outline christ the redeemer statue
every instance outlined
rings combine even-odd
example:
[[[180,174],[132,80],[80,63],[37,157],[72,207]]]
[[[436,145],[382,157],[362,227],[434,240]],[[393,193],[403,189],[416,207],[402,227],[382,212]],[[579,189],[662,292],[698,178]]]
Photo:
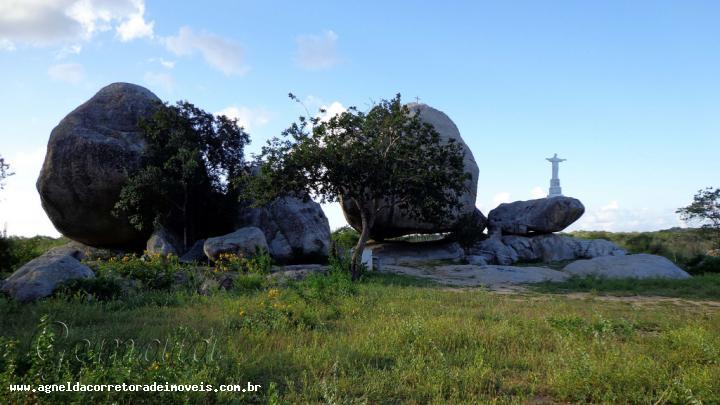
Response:
[[[550,187],[548,197],[562,196],[562,190],[560,184],[560,180],[558,176],[559,168],[559,163],[566,161],[566,159],[559,159],[556,152],[552,158],[547,158],[545,159],[552,163],[552,177],[550,181]]]

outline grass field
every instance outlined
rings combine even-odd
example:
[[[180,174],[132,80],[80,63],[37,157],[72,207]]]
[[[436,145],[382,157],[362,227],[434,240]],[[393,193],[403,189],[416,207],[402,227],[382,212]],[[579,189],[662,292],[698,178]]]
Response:
[[[0,300],[1,369],[0,390],[6,390],[9,384],[36,384],[54,381],[80,381],[84,383],[202,383],[215,385],[252,382],[263,386],[258,393],[126,393],[116,394],[86,393],[20,394],[0,391],[0,396],[18,402],[196,403],[256,402],[261,403],[448,403],[511,402],[680,403],[720,401],[720,306],[720,289],[702,296],[708,300],[605,300],[601,295],[567,296],[557,290],[547,293],[496,294],[479,289],[451,289],[397,276],[373,275],[354,285],[342,274],[335,273],[281,286],[269,283],[254,275],[243,276],[232,290],[204,296],[182,289],[141,292],[121,300],[95,301],[81,295],[56,297],[26,306]],[[116,339],[135,339],[138,354],[126,350],[112,358],[112,350],[99,348],[98,342]],[[196,362],[188,355],[192,344],[208,338],[217,350]],[[141,353],[154,338],[177,349],[163,356],[152,350],[146,360]],[[674,292],[672,282],[665,290],[666,296],[683,295],[680,283]],[[712,275],[705,282],[720,286],[720,278]],[[68,337],[53,320],[68,324]],[[87,344],[71,345],[79,339],[88,339],[94,351]],[[79,361],[69,355],[79,346]],[[573,291],[573,285],[564,285],[563,292]],[[61,362],[58,353],[67,352]],[[37,357],[38,346],[44,360]]]

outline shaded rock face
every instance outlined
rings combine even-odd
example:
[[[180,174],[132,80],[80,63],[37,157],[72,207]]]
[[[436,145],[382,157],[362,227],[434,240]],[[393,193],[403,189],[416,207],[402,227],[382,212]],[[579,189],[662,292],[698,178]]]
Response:
[[[604,278],[635,278],[639,279],[650,278],[681,279],[686,279],[690,277],[688,273],[678,267],[665,257],[647,254],[634,254],[636,255],[618,256],[609,256],[599,257],[588,260],[579,260],[566,266],[563,270],[568,273],[575,276],[594,276]]]
[[[204,247],[205,239],[202,239],[195,242],[192,247],[179,258],[179,262],[187,264],[192,263],[199,263],[207,261],[207,257],[204,252]]]
[[[464,142],[457,127],[446,114],[425,104],[411,103],[407,105],[413,113],[418,113],[421,121],[432,124],[440,135],[441,140],[455,139],[463,148],[465,153],[464,162],[464,170],[472,176],[465,182],[466,190],[460,197],[461,208],[448,220],[441,224],[421,222],[406,215],[397,207],[382,210],[378,215],[373,226],[370,231],[370,238],[380,241],[389,238],[412,234],[449,232],[455,229],[463,218],[474,214],[479,170],[474,158],[472,152]],[[346,220],[354,228],[360,232],[361,224],[359,212],[350,202],[344,201],[341,204]]]
[[[27,263],[21,267],[5,280],[0,290],[19,302],[28,302],[49,296],[61,283],[75,279],[93,278],[94,274],[91,269],[80,262],[76,257],[76,252],[58,250],[47,253]]]
[[[151,254],[169,255],[180,256],[184,251],[183,244],[178,237],[168,230],[162,227],[155,230],[147,241],[146,247],[146,251]]]
[[[264,233],[258,227],[245,227],[226,235],[206,239],[203,246],[203,249],[206,256],[213,261],[217,259],[221,253],[231,253],[248,257],[255,256],[257,249],[269,251],[268,245]]]
[[[153,93],[143,87],[126,83],[114,83],[105,87],[89,100],[70,113],[53,129],[48,144],[46,157],[36,185],[45,211],[57,229],[65,236],[93,247],[142,247],[149,235],[140,233],[131,226],[127,220],[116,218],[110,213],[127,178],[140,166],[140,155],[145,145],[137,121],[151,116],[160,101]]]
[[[490,234],[517,235],[526,235],[543,234],[562,231],[582,216],[585,211],[583,204],[577,199],[563,196],[553,197],[502,204],[490,212],[488,216],[488,226]]]
[[[326,261],[329,253],[331,233],[328,220],[319,204],[311,200],[305,201],[299,198],[291,197],[287,197],[276,200],[263,208],[249,208],[241,211],[238,218],[238,226],[253,226],[262,230],[266,238],[271,256],[280,263],[314,263]]]
[[[465,256],[464,250],[457,242],[436,241],[438,242],[422,242],[418,243],[404,242],[400,242],[369,244],[365,247],[372,252],[373,261],[376,266],[380,268],[385,265],[399,265],[440,260],[461,261]]]

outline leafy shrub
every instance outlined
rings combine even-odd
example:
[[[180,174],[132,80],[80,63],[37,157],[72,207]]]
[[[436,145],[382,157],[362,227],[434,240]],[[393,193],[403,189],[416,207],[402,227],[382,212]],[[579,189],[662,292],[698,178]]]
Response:
[[[705,256],[696,264],[688,266],[687,270],[690,274],[697,275],[708,273],[720,273],[720,257]]]
[[[65,237],[57,238],[53,238],[45,236],[37,236],[29,238],[12,236],[10,237],[0,237],[0,273],[5,273],[12,272],[24,264],[48,251],[49,249],[69,243],[71,241]]]
[[[151,289],[167,289],[173,284],[175,273],[183,267],[179,262],[177,256],[172,255],[148,254],[141,256],[130,254],[119,258],[113,257],[106,261],[91,263],[98,276],[111,278],[117,276],[128,278],[140,281],[147,287]]]
[[[114,277],[97,277],[88,279],[79,279],[71,280],[63,284],[55,291],[54,295],[66,297],[81,296],[91,296],[98,300],[110,300],[115,299],[122,295],[122,286],[120,280]]]
[[[268,252],[263,250],[256,250],[256,254],[252,258],[247,258],[243,256],[232,253],[221,253],[215,262],[215,266],[214,268],[216,272],[233,272],[255,274],[269,274],[272,267],[272,259]]]
[[[346,225],[332,232],[331,236],[331,240],[334,245],[338,248],[344,250],[349,250],[355,247],[359,239],[359,234],[356,230],[351,227]]]

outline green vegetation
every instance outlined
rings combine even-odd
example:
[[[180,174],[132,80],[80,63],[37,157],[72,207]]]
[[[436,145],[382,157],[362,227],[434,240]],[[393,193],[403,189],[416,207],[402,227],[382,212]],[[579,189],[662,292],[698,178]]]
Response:
[[[182,237],[185,247],[189,247],[196,239],[229,232],[227,220],[218,218],[218,212],[225,213],[224,219],[236,208],[238,196],[237,183],[246,169],[243,154],[245,145],[249,143],[249,136],[235,121],[223,116],[217,117],[198,108],[185,100],[173,106],[163,104],[151,118],[140,123],[146,143],[142,156],[142,168],[131,177],[122,189],[113,215],[126,217],[139,230],[148,230],[161,226],[172,230]]]
[[[720,188],[715,189],[708,187],[697,192],[691,204],[675,211],[681,215],[681,218],[687,222],[694,222],[701,225],[701,229],[705,230],[711,237],[714,249],[720,249]]]
[[[53,238],[45,236],[37,236],[29,238],[21,237],[4,237],[0,236],[0,277],[4,278],[7,274],[2,273],[11,273],[24,264],[46,252],[52,248],[66,244],[71,241],[66,238]]]
[[[5,183],[4,184],[4,179],[10,176],[14,175],[15,174],[9,171],[10,166],[1,155],[0,158],[0,189],[1,191],[4,187]]]
[[[579,231],[570,233],[569,236],[585,239],[606,239],[616,244],[631,253],[646,253],[664,256],[692,274],[702,274],[708,272],[720,273],[720,262],[715,258],[706,255],[713,249],[713,240],[704,229],[695,229],[673,228],[654,232],[616,232],[594,231]]]
[[[204,296],[187,289],[145,289],[121,299],[99,300],[80,294],[57,296],[28,306],[0,300],[0,396],[11,402],[223,403],[237,401],[268,403],[438,403],[527,402],[659,403],[718,402],[720,398],[720,311],[704,304],[652,302],[639,306],[624,302],[537,294],[499,295],[476,289],[447,289],[406,277],[369,274],[356,283],[337,270],[283,286],[256,274],[239,275],[232,289]],[[77,380],[85,384],[169,382],[191,384],[262,384],[259,393],[196,392],[192,393],[8,393],[9,384],[45,384]],[[124,342],[134,339],[135,349],[110,344],[117,338]],[[202,355],[195,361],[190,354],[199,345]],[[68,336],[53,320],[67,323]],[[160,352],[154,338],[169,346]],[[111,265],[121,273],[122,259]],[[86,338],[91,344],[75,343]]]
[[[557,293],[586,292],[603,295],[630,296],[659,296],[683,298],[720,300],[720,274],[703,274],[684,280],[652,279],[637,280],[633,279],[608,279],[591,277],[583,278],[572,278],[564,282],[560,282],[536,284],[531,287],[534,291],[548,293]]]
[[[418,114],[411,114],[409,108],[402,104],[399,94],[391,100],[382,100],[365,113],[353,107],[324,121],[317,117],[311,118],[302,117],[283,132],[284,140],[273,138],[257,160],[261,167],[258,176],[251,178],[247,193],[249,198],[259,204],[267,203],[284,194],[314,195],[322,202],[342,201],[359,220],[361,230],[352,258],[351,272],[354,280],[360,276],[360,258],[377,216],[383,209],[396,209],[411,217],[427,222],[441,223],[460,205],[458,197],[469,174],[464,172],[462,146],[452,139],[442,143],[439,133],[429,124],[421,122]],[[291,93],[290,98],[299,101]]]

